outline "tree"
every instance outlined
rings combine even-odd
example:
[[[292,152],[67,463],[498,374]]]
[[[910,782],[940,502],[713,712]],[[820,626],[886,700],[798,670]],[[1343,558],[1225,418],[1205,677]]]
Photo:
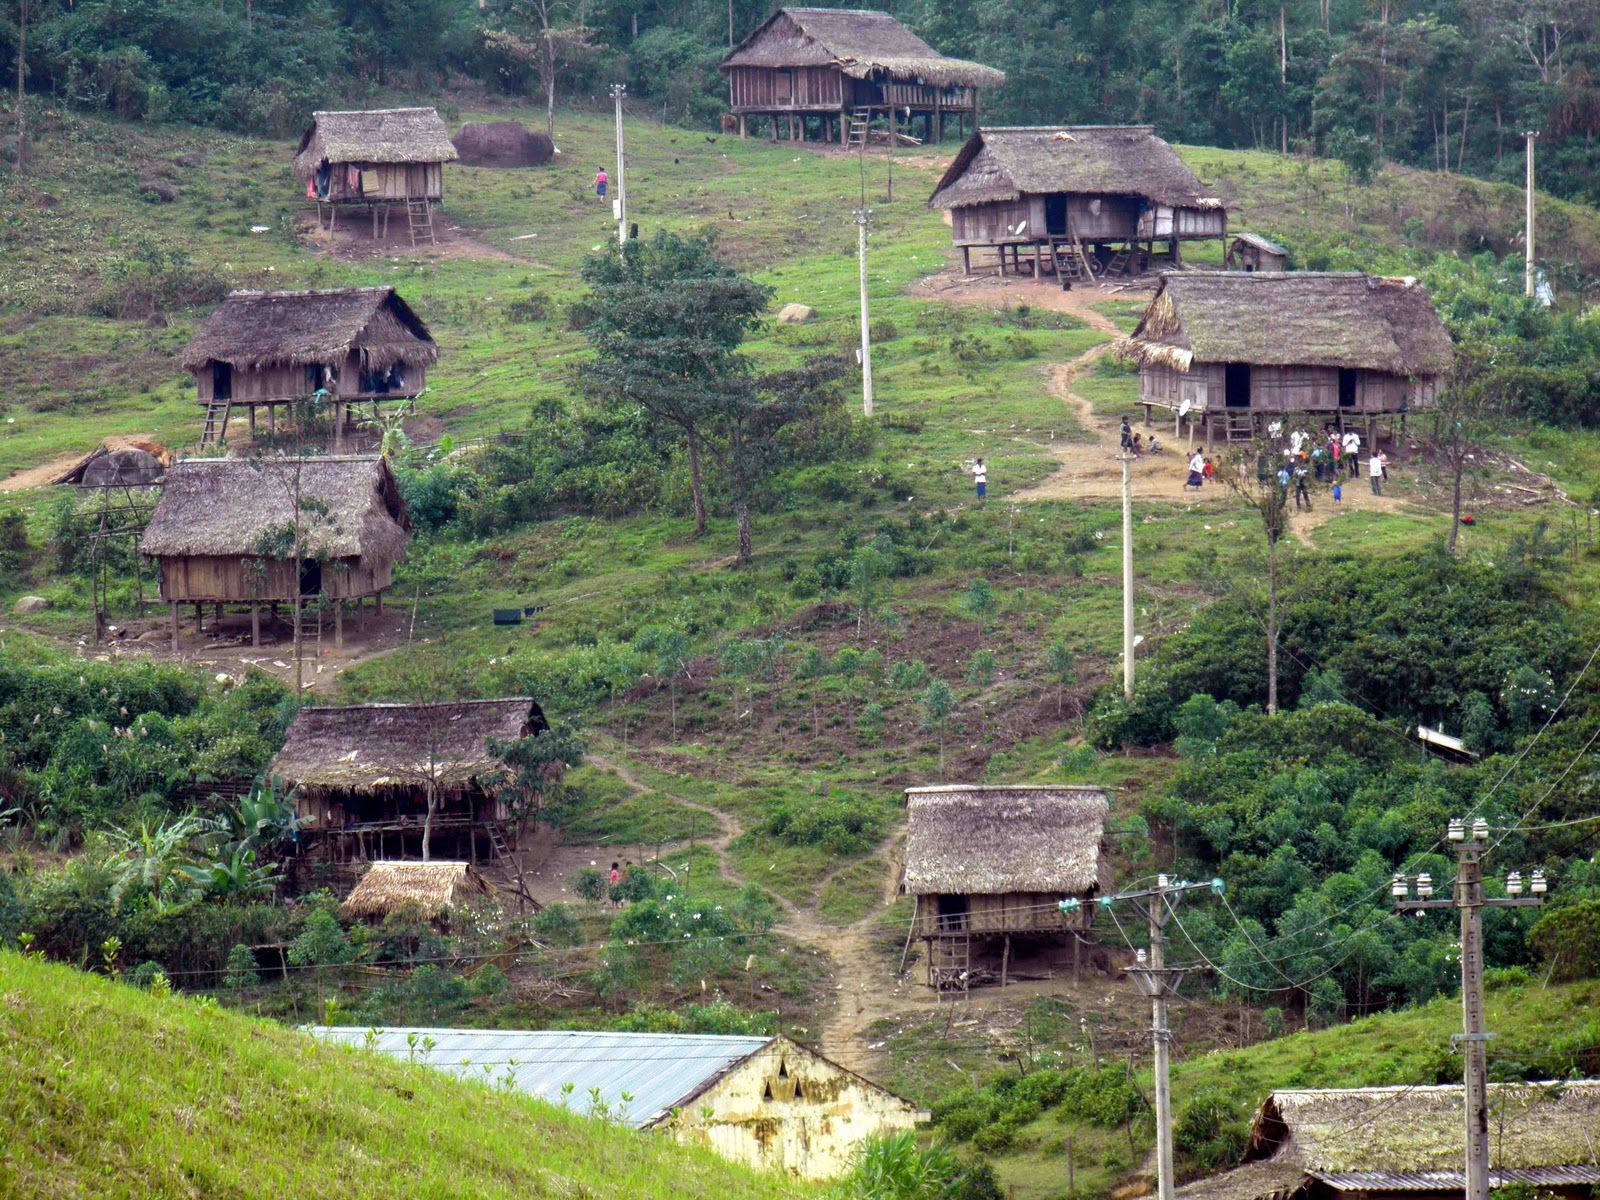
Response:
[[[1492,432],[1498,410],[1492,374],[1493,352],[1474,344],[1463,343],[1456,347],[1451,372],[1441,389],[1434,412],[1435,426],[1433,440],[1437,469],[1451,490],[1451,525],[1447,540],[1447,548],[1453,553],[1457,546],[1465,487],[1470,478],[1482,474],[1487,465],[1481,456],[1480,447]]]
[[[922,724],[924,729],[935,731],[938,739],[939,759],[939,770],[943,772],[945,763],[944,741],[949,719],[955,705],[954,693],[949,684],[935,677],[921,694]]]
[[[1076,655],[1059,639],[1050,644],[1045,651],[1044,662],[1046,670],[1057,689],[1057,718],[1061,716],[1063,699],[1065,690],[1077,681],[1077,664]]]
[[[581,274],[591,290],[585,302],[586,335],[597,357],[583,369],[586,381],[612,404],[638,406],[683,438],[689,463],[696,538],[706,531],[706,511],[701,454],[723,434],[732,413],[747,425],[743,437],[758,458],[770,418],[749,395],[748,369],[737,348],[758,323],[772,296],[771,290],[744,277],[716,256],[712,238],[659,233],[647,241],[631,241],[624,250],[611,247],[586,259]]]
[[[857,612],[856,632],[859,639],[866,622],[872,619],[881,602],[883,583],[889,572],[892,543],[887,535],[879,534],[876,538],[857,547],[851,555],[849,567],[849,586]]]
[[[570,65],[586,60],[601,48],[588,24],[587,3],[565,3],[560,0],[513,0],[508,11],[511,27],[483,31],[486,44],[533,68],[539,78],[546,102],[547,134],[553,141],[555,100],[558,77]]]
[[[504,784],[512,816],[520,824],[530,819],[537,821],[543,813],[547,794],[568,768],[580,765],[588,747],[581,735],[570,725],[558,723],[530,736],[507,742],[491,739],[487,747],[505,766],[487,781],[493,784]]]

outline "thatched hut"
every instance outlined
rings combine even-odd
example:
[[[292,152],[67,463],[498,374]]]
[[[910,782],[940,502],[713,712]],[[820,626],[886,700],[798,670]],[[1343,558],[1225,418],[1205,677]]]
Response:
[[[386,460],[373,456],[265,460],[199,459],[175,463],[166,474],[162,495],[140,543],[140,551],[160,564],[162,599],[170,604],[173,650],[178,650],[178,605],[193,602],[199,629],[205,603],[213,603],[219,621],[226,605],[249,605],[252,644],[260,645],[260,607],[320,597],[333,601],[336,640],[342,640],[343,601],[355,600],[358,619],[363,598],[373,596],[378,610],[407,542],[411,522],[396,479]],[[300,554],[297,562],[292,548],[297,527]]]
[[[781,8],[724,57],[720,68],[728,80],[731,106],[741,138],[747,135],[751,118],[767,117],[774,139],[786,123],[790,141],[808,137],[808,122],[815,120],[820,140],[860,143],[875,115],[893,114],[893,121],[922,119],[927,140],[942,140],[946,117],[953,114],[961,130],[970,117],[975,123],[980,89],[1002,85],[1004,73],[992,67],[943,56],[884,11],[787,7]]]
[[[1006,982],[1014,937],[1036,948],[1071,941],[1075,969],[1093,921],[1087,907],[1072,915],[1061,912],[1059,902],[1070,897],[1085,901],[1111,886],[1103,832],[1109,810],[1108,795],[1100,788],[1064,785],[944,785],[907,789],[908,824],[902,890],[916,898],[913,933],[926,942],[929,985],[967,987],[982,967],[977,959],[1001,943],[1000,979]]]
[[[108,438],[94,450],[79,460],[55,479],[56,484],[70,485],[85,490],[99,490],[147,488],[159,486],[172,457],[166,447],[156,442],[138,439]]]
[[[374,235],[378,233],[380,212],[386,233],[389,209],[403,205],[408,209],[414,243],[420,237],[419,220],[426,225],[426,239],[432,240],[431,207],[442,200],[442,166],[459,158],[446,126],[433,107],[362,111],[317,111],[300,139],[293,162],[294,176],[306,185],[307,197],[328,210],[330,232],[338,207],[366,206],[372,210]]]
[[[1288,269],[1288,253],[1286,249],[1264,236],[1249,232],[1240,232],[1229,241],[1224,263],[1228,269],[1247,272],[1268,271],[1281,272]]]
[[[1255,1117],[1240,1168],[1185,1186],[1177,1195],[1188,1200],[1460,1200],[1466,1192],[1462,1148],[1465,1117],[1462,1085],[1280,1091],[1272,1093]],[[1522,1183],[1538,1193],[1580,1200],[1600,1184],[1600,1080],[1489,1084],[1491,1189]]]
[[[1037,278],[1049,272],[1065,277],[1141,270],[1156,260],[1155,242],[1167,242],[1166,260],[1178,263],[1183,240],[1226,237],[1227,209],[1151,126],[982,127],[967,141],[945,173],[929,201],[930,207],[950,210],[953,242],[961,250],[964,270],[970,272],[973,249],[994,250],[1000,271],[1029,269]]]
[[[392,861],[373,862],[339,908],[339,915],[344,920],[380,921],[397,911],[412,910],[436,925],[446,926],[454,910],[491,896],[490,888],[473,865],[467,862],[430,860],[426,862]]]
[[[201,445],[224,440],[233,407],[247,408],[251,435],[256,431],[257,408],[265,408],[269,428],[276,431],[278,407],[301,405],[313,400],[332,409],[336,450],[341,443],[347,415],[358,405],[371,403],[375,418],[385,402],[412,403],[426,387],[426,368],[439,360],[438,348],[427,327],[392,287],[370,287],[323,290],[234,292],[202,322],[183,353],[183,365],[196,379],[198,398],[206,413]]]
[[[512,840],[514,816],[496,778],[504,768],[491,744],[512,742],[549,728],[538,703],[529,697],[428,704],[381,704],[302,708],[295,714],[284,745],[268,767],[268,775],[289,790],[303,824],[302,846],[339,861],[420,855],[425,829],[431,848],[476,862],[480,856],[498,853]],[[430,793],[436,804],[430,821],[428,813]]]
[[[1425,288],[1415,279],[1374,277],[1358,273],[1270,272],[1185,272],[1166,274],[1122,352],[1140,362],[1141,398],[1147,419],[1156,406],[1203,423],[1209,446],[1215,426],[1231,438],[1252,438],[1260,421],[1289,414],[1365,427],[1368,446],[1376,440],[1378,419],[1432,406],[1439,378],[1449,369],[1452,353],[1451,342]]]

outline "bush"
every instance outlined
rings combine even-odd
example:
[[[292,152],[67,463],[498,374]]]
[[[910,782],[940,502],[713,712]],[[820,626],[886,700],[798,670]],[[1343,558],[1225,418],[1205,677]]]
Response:
[[[1529,942],[1541,959],[1550,969],[1552,979],[1564,981],[1600,977],[1600,900],[1587,899],[1545,913],[1529,930]]]
[[[0,573],[15,578],[20,577],[32,562],[32,547],[29,539],[26,516],[16,509],[0,514]]]
[[[882,819],[880,812],[866,799],[835,788],[824,798],[804,797],[785,797],[774,802],[763,825],[763,831],[794,845],[814,845],[839,855],[861,853],[875,845],[881,835]]]
[[[1215,1087],[1203,1087],[1195,1093],[1181,1111],[1174,1126],[1174,1145],[1205,1170],[1219,1170],[1236,1165],[1242,1157],[1248,1137],[1247,1121],[1227,1095]]]
[[[543,908],[530,919],[529,926],[534,934],[541,942],[554,947],[567,947],[577,945],[582,937],[580,922],[567,904],[555,903]]]
[[[238,991],[255,985],[260,981],[254,954],[246,945],[240,943],[234,945],[229,952],[222,984],[225,989],[232,991]]]

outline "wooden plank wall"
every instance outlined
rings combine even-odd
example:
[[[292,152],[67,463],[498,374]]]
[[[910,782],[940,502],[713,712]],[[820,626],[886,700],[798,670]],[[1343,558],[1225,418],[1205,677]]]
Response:
[[[1435,383],[1369,371],[1358,371],[1355,406],[1339,409],[1337,368],[1306,366],[1253,366],[1251,373],[1251,408],[1231,411],[1347,413],[1396,413],[1403,402],[1415,409],[1428,407],[1434,401]],[[1219,363],[1196,363],[1187,374],[1159,364],[1143,364],[1140,371],[1140,402],[1176,409],[1186,396],[1215,411],[1225,410],[1225,366]]]
[[[736,67],[728,71],[731,107],[735,110],[790,110],[837,111],[844,107],[843,73],[835,67],[805,67],[783,70],[770,68]]]
[[[298,585],[298,569],[288,561],[271,561],[258,568],[259,558],[200,556],[161,557],[161,600],[168,602],[200,602],[292,601]],[[367,596],[391,586],[393,565],[386,562],[364,566],[353,560],[323,565],[323,594],[333,599]]]
[[[1058,893],[1013,893],[1000,895],[972,895],[966,897],[968,908],[964,925],[952,917],[940,918],[938,911],[938,895],[917,896],[916,934],[921,937],[964,931],[974,933],[1035,932],[1057,932],[1087,927],[1083,912],[1071,918],[1056,907],[1062,896]]]
[[[1012,202],[1002,202],[951,209],[954,244],[992,244],[1003,241],[1030,241],[1038,237],[1043,229],[1043,208],[1042,199],[1033,206],[1026,197]],[[1007,234],[1007,227],[1014,227],[1021,220],[1028,220],[1028,227],[1021,236]]]

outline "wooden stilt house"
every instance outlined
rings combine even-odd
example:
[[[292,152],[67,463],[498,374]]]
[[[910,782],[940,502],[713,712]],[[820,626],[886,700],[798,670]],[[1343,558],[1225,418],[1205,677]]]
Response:
[[[1452,356],[1452,344],[1425,288],[1414,279],[1374,277],[1358,273],[1268,272],[1186,272],[1167,273],[1122,352],[1140,362],[1141,398],[1147,422],[1154,407],[1203,427],[1208,446],[1215,434],[1240,441],[1254,436],[1264,421],[1295,415],[1364,431],[1367,446],[1377,440],[1379,420],[1430,407]]]
[[[1070,945],[1074,971],[1080,964],[1083,944],[1091,938],[1092,914],[1086,906],[1071,914],[1061,912],[1059,902],[1070,897],[1085,902],[1111,886],[1103,833],[1109,809],[1107,794],[1099,788],[1062,785],[1026,786],[944,785],[907,789],[908,828],[902,890],[916,898],[913,933],[925,943],[929,986],[964,990],[995,972],[1004,986],[1013,963],[1013,951],[1035,952]]]
[[[1262,235],[1248,232],[1241,232],[1233,237],[1228,245],[1225,262],[1228,269],[1247,272],[1266,271],[1284,271],[1288,269],[1288,253],[1286,249]]]
[[[307,197],[316,204],[319,224],[325,215],[331,233],[339,210],[369,209],[374,237],[387,234],[389,214],[396,208],[405,208],[411,242],[433,242],[432,207],[443,199],[442,164],[458,160],[458,153],[443,121],[432,107],[358,111],[317,111],[301,138],[293,162],[294,175],[305,185]]]
[[[1166,243],[1165,262],[1178,263],[1182,241],[1226,237],[1227,211],[1175,152],[1150,126],[983,127],[966,142],[930,197],[930,207],[950,210],[954,244],[961,250],[964,271],[971,272],[973,250],[993,251],[999,270],[1074,278],[1141,271],[1158,261],[1156,243]]]
[[[300,840],[305,852],[339,862],[420,857],[425,823],[430,837],[430,856],[474,861],[507,853],[514,840],[515,815],[496,780],[503,767],[492,745],[512,742],[549,728],[538,703],[527,696],[506,699],[429,704],[382,704],[301,708],[293,718],[284,746],[268,767],[268,776],[288,789],[303,823]],[[429,792],[435,799],[434,817],[428,822]]]
[[[924,140],[941,140],[947,118],[954,116],[959,130],[976,121],[980,89],[1002,85],[1005,75],[995,68],[943,56],[884,11],[787,7],[778,10],[724,58],[720,68],[728,80],[731,106],[741,138],[755,119],[767,118],[774,139],[786,131],[789,140],[817,139],[859,145],[875,116],[891,116],[895,127],[914,129],[919,118]]]
[[[335,643],[342,643],[344,605],[353,599],[358,621],[364,597],[373,596],[377,611],[408,540],[410,520],[394,474],[385,459],[374,457],[330,457],[307,459],[198,459],[176,463],[167,470],[162,494],[140,543],[140,551],[160,564],[161,598],[170,605],[172,645],[178,651],[179,604],[194,604],[196,628],[201,628],[204,605],[211,604],[220,623],[226,606],[248,606],[252,646],[260,644],[261,607],[276,615],[279,605],[320,598],[332,602]],[[297,526],[300,557],[293,554]]]
[[[391,287],[370,287],[311,291],[240,291],[232,293],[199,327],[184,352],[183,365],[195,376],[199,401],[205,412],[202,447],[224,440],[234,409],[245,408],[252,437],[257,431],[257,409],[264,409],[268,430],[277,431],[279,410],[315,402],[332,411],[335,451],[341,449],[348,416],[369,403],[375,418],[385,403],[412,403],[425,389],[427,367],[438,361],[438,348],[425,325]]]

